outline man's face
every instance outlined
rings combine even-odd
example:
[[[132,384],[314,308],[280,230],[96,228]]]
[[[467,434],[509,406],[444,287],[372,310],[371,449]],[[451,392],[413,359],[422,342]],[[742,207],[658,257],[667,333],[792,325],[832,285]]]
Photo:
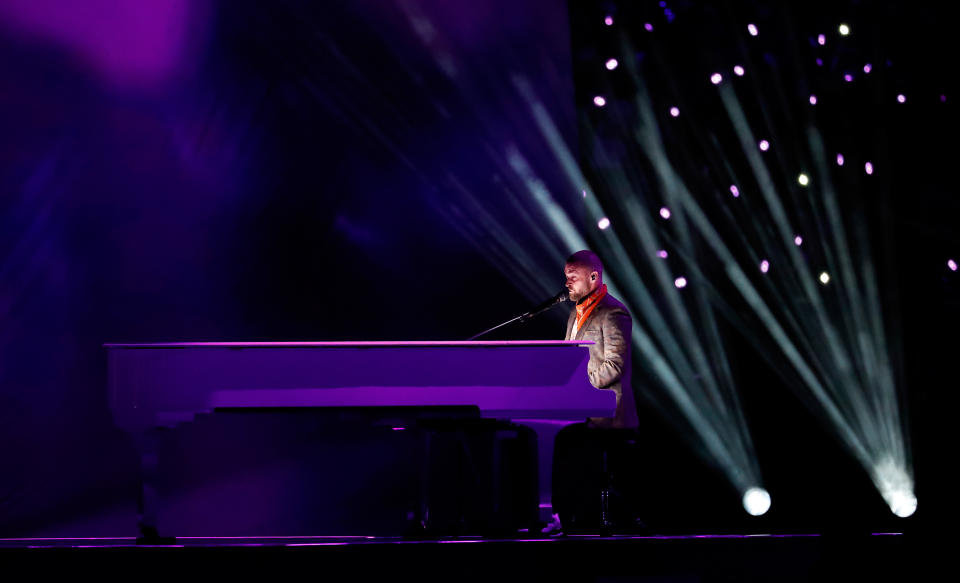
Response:
[[[591,279],[591,275],[595,273],[590,271],[588,267],[567,264],[564,270],[566,281],[565,285],[569,292],[570,301],[577,302],[592,292],[598,286],[598,280]]]

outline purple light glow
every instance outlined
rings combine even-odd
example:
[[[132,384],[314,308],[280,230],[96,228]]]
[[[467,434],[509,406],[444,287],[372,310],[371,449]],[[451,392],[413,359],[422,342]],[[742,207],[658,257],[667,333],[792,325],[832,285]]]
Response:
[[[734,68],[734,73],[738,76],[743,76],[745,72],[744,68],[740,65],[736,65]]]
[[[946,102],[947,98],[946,99],[946,95],[942,94],[940,97],[940,101],[942,102]]]
[[[607,26],[609,26],[613,25],[614,21],[612,16],[608,15],[609,16],[606,16],[604,21]]]
[[[810,95],[809,99],[809,103],[812,105],[816,105],[817,103],[817,99],[816,95]]]
[[[770,268],[769,262],[765,259],[761,261],[760,266],[760,271],[763,273],[767,273],[769,270],[769,266]]]
[[[865,74],[869,74],[872,70],[872,65],[869,63],[868,63],[864,65],[863,70]]]
[[[762,151],[768,151],[770,147],[769,141],[765,140],[761,140],[759,144],[759,149]]]
[[[618,65],[618,61],[614,58],[612,58],[607,61],[606,61],[605,65],[608,70],[612,70],[616,69]]]
[[[758,31],[757,27],[753,24],[751,23],[750,25],[749,23],[747,28],[750,35],[755,37],[758,36]]]
[[[826,44],[826,38],[824,34],[819,34],[817,40],[818,44],[822,46]]]
[[[958,267],[958,266],[955,260],[951,259],[950,258],[947,262],[948,268],[953,271],[957,271]]]
[[[602,107],[606,105],[606,101],[604,97],[600,96],[595,96],[593,99],[593,103],[598,107]]]
[[[840,153],[839,152],[836,156],[836,161],[839,166],[843,166],[844,164],[844,156]]]
[[[848,73],[847,72],[844,76],[844,80],[847,82],[852,82],[854,78],[852,74]]]
[[[607,229],[610,225],[610,220],[606,217],[602,217],[598,222],[598,228],[602,230]]]
[[[738,187],[735,185],[731,185],[729,190],[734,197],[739,197],[740,193]]]
[[[795,237],[794,242],[796,246],[801,246],[803,242],[802,236],[798,235],[796,236]]]
[[[391,429],[394,431],[403,431],[407,429],[404,427],[396,426],[398,427],[392,427]]]
[[[683,288],[687,285],[687,280],[683,277],[682,276],[675,279],[675,285],[678,289]]]
[[[721,83],[722,81],[722,75],[719,73],[715,73],[711,75],[710,79],[713,84],[717,85]]]
[[[901,94],[898,94],[897,99],[898,102],[902,104],[903,103],[905,103],[906,99],[905,95]]]
[[[196,60],[197,55],[192,54],[195,45],[207,17],[197,3],[186,0],[168,0],[161,2],[115,2],[111,0],[89,0],[85,2],[73,2],[58,0],[35,0],[15,2],[0,2],[0,22],[4,28],[20,34],[38,45],[49,44],[58,49],[68,51],[70,59],[88,66],[114,87],[150,88],[171,79]]]
[[[670,111],[670,115],[673,117],[678,117],[680,113],[679,109],[676,107],[671,107]]]
[[[659,211],[660,216],[664,219],[669,219],[671,215],[671,214],[670,210],[666,207],[662,207]]]
[[[645,23],[644,26],[645,30],[649,32],[652,32],[654,29],[653,25],[650,23]]]
[[[823,66],[823,61],[821,58],[817,58],[816,61],[816,65],[819,66]]]
[[[874,171],[874,168],[871,162],[866,162],[865,167],[865,171],[868,175],[872,175]]]
[[[665,259],[668,257],[668,252],[665,250],[659,250],[657,253],[658,257]]]

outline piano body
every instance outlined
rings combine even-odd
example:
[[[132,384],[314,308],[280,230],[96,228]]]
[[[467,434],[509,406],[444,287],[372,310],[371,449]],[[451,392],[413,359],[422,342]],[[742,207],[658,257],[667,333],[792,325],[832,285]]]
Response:
[[[537,432],[540,464],[539,473],[541,508],[550,503],[550,466],[554,435],[561,426],[593,416],[612,416],[615,408],[614,392],[592,388],[587,379],[588,341],[451,341],[447,342],[197,342],[146,344],[107,344],[110,410],[117,425],[132,435],[140,451],[143,481],[140,527],[145,537],[156,537],[156,493],[153,485],[158,466],[152,436],[156,428],[171,427],[218,408],[363,407],[442,407],[475,406],[482,417],[510,420],[529,426]]]

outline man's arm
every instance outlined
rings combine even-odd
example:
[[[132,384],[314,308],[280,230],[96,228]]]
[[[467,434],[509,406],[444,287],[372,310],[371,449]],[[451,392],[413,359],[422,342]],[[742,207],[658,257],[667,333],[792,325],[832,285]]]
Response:
[[[625,363],[629,357],[632,321],[630,314],[621,308],[617,308],[608,313],[602,322],[602,331],[604,346],[603,361],[595,368],[588,370],[589,381],[595,388],[604,388],[620,380],[624,371]]]

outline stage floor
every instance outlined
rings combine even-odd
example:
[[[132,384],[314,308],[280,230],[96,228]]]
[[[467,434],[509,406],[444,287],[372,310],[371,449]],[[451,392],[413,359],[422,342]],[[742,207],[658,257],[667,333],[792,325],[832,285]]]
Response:
[[[139,546],[133,538],[0,539],[0,559],[4,564],[23,563],[39,570],[126,564],[137,566],[139,574],[172,576],[188,567],[214,568],[217,575],[250,575],[263,568],[282,576],[305,568],[318,575],[348,572],[352,578],[392,577],[417,581],[491,580],[666,581],[761,581],[918,580],[932,567],[929,542],[917,534],[875,533],[871,534],[777,534],[649,536],[563,536],[555,538],[528,538],[496,539],[464,537],[426,540],[373,537],[282,537],[178,538],[175,545]]]

